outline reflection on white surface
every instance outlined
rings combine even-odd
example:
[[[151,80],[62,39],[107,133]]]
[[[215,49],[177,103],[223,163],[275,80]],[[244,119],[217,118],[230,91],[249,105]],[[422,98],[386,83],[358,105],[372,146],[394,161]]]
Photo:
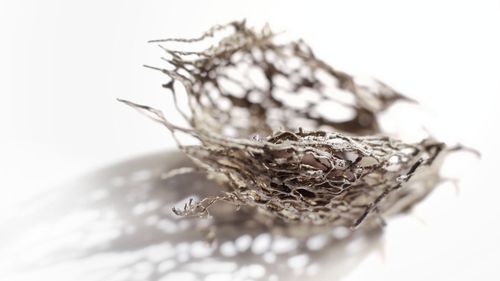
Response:
[[[199,197],[219,192],[217,187],[200,175],[190,174],[166,180],[162,180],[162,174],[171,169],[188,163],[179,152],[167,152],[141,157],[102,169],[27,202],[27,206],[33,205],[32,211],[22,216],[15,216],[8,223],[12,235],[1,241],[2,257],[10,257],[1,262],[0,274],[5,274],[3,280],[300,280],[313,277],[320,280],[337,280],[352,270],[377,246],[379,233],[352,235],[341,229],[307,238],[296,238],[282,234],[271,233],[269,228],[250,219],[248,210],[235,211],[234,206],[220,204],[213,210],[214,218],[210,220],[186,219],[175,217],[171,210],[173,205],[181,206],[189,197]],[[212,225],[217,225],[217,241],[211,245],[206,242],[205,235]]]

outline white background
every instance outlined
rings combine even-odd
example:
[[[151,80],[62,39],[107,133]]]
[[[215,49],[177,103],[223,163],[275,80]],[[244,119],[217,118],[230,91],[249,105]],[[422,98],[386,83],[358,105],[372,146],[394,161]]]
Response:
[[[289,37],[306,39],[319,57],[342,70],[374,76],[420,102],[424,118],[407,117],[411,123],[422,123],[436,137],[452,143],[460,142],[480,150],[483,155],[481,162],[468,155],[451,157],[450,176],[460,176],[462,181],[458,198],[452,186],[444,187],[417,209],[418,217],[426,223],[408,225],[398,220],[390,222],[385,238],[385,255],[375,254],[369,257],[347,276],[346,280],[398,280],[402,278],[416,280],[442,278],[453,280],[499,280],[500,274],[498,254],[500,250],[498,164],[497,158],[500,82],[500,1],[494,1],[166,1],[2,1],[0,5],[0,170],[1,179],[0,219],[7,220],[20,202],[60,183],[112,163],[149,152],[174,147],[173,141],[165,130],[117,102],[118,97],[160,107],[168,114],[175,114],[172,105],[161,85],[165,81],[161,74],[142,68],[143,64],[160,65],[161,50],[146,40],[168,37],[194,37],[212,25],[244,18],[252,25],[260,26],[268,21],[275,30],[286,30]]]

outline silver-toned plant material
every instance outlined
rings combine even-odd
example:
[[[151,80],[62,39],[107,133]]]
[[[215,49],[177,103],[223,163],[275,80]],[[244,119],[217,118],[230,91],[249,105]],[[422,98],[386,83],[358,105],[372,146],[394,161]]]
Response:
[[[180,148],[210,178],[218,181],[221,186],[221,195],[187,203],[183,209],[173,209],[176,214],[184,216],[207,216],[211,205],[218,201],[227,201],[239,206],[254,207],[259,215],[276,224],[327,227],[344,226],[379,225],[383,216],[405,211],[432,191],[438,180],[439,159],[446,145],[430,138],[414,143],[406,143],[382,134],[377,116],[395,102],[401,100],[410,100],[378,80],[363,84],[350,75],[335,69],[316,57],[309,46],[302,41],[277,43],[276,35],[267,27],[257,30],[247,27],[244,21],[214,27],[198,38],[156,40],[152,42],[179,42],[191,45],[206,41],[224,33],[218,41],[201,51],[182,51],[165,48],[167,66],[163,68],[150,67],[165,73],[169,79],[164,87],[172,93],[178,109],[189,125],[184,127],[170,123],[160,110],[128,101],[120,100],[141,111],[171,131]],[[187,95],[189,112],[184,112],[177,103],[179,94]],[[187,145],[177,138],[179,134],[185,134],[197,140],[196,145]],[[338,118],[339,111],[349,112],[351,116]]]

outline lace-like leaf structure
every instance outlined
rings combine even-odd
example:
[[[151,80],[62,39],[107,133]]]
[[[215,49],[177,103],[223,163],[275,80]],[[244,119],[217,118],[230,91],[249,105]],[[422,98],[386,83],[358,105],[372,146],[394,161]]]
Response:
[[[382,135],[376,117],[397,100],[410,100],[379,81],[361,84],[353,77],[332,67],[315,57],[310,47],[301,40],[282,44],[276,43],[276,37],[267,26],[259,31],[247,27],[245,22],[234,22],[227,25],[213,27],[199,38],[154,40],[154,42],[181,42],[190,46],[215,38],[221,32],[224,36],[202,51],[179,51],[162,47],[168,56],[165,60],[169,66],[162,68],[154,68],[166,74],[170,80],[163,86],[172,92],[177,108],[189,125],[183,128],[168,121],[160,110],[127,101],[122,101],[144,113],[170,130],[178,142],[179,147],[200,169],[221,182],[222,192],[220,196],[187,203],[183,209],[173,209],[176,214],[186,216],[207,216],[211,205],[220,200],[253,207],[261,214],[274,221],[290,225],[339,226],[357,227],[363,223],[370,224],[382,221],[380,216],[402,212],[424,198],[434,187],[438,178],[439,161],[435,161],[441,155],[445,145],[432,139],[410,144]],[[198,140],[197,145],[185,145],[176,137],[179,133],[188,135]],[[182,111],[177,103],[179,94],[187,95],[188,112]],[[351,113],[348,117],[337,118],[340,111]]]

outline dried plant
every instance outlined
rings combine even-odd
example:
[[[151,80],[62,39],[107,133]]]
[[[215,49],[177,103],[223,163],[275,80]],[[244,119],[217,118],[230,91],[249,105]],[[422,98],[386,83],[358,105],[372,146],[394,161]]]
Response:
[[[335,69],[316,57],[309,46],[300,40],[281,44],[268,27],[258,30],[247,27],[244,21],[214,27],[198,38],[156,40],[151,42],[181,42],[190,45],[205,42],[221,34],[222,38],[202,51],[180,51],[162,47],[167,55],[165,68],[155,68],[168,76],[169,81],[163,86],[172,92],[177,108],[189,125],[184,127],[170,123],[159,109],[120,100],[141,111],[171,131],[179,146],[209,177],[220,182],[222,195],[187,203],[182,210],[174,209],[175,214],[186,216],[207,216],[209,207],[217,201],[227,201],[238,205],[254,207],[263,216],[274,224],[328,227],[340,226],[357,227],[362,223],[366,225],[380,224],[381,216],[404,211],[426,196],[433,188],[438,178],[436,160],[446,146],[430,138],[410,144],[382,135],[376,116],[398,100],[410,100],[379,81],[362,84],[350,75]],[[186,94],[189,112],[182,111],[178,101],[178,94]],[[185,134],[197,140],[196,145],[186,145],[178,138],[178,134]],[[338,112],[349,112],[350,116],[339,116]]]

